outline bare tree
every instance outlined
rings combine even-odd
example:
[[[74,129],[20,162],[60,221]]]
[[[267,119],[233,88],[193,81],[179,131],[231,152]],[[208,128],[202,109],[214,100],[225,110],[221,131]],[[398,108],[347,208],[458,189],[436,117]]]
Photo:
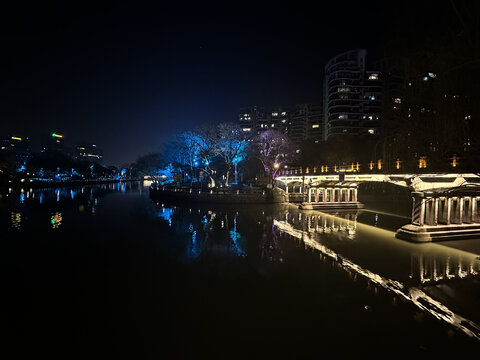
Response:
[[[217,152],[218,136],[217,130],[215,126],[209,124],[205,124],[196,129],[192,133],[191,142],[192,146],[195,150],[196,154],[203,164],[202,170],[209,176],[210,186],[213,187],[215,186],[214,171],[211,167],[211,163]]]
[[[288,161],[293,161],[295,156],[294,145],[287,135],[275,130],[268,130],[259,134],[255,139],[255,145],[257,148],[257,156],[262,163],[265,171],[268,175],[270,182],[273,182],[276,176],[277,171]]]
[[[236,123],[222,123],[217,126],[218,134],[218,140],[216,148],[217,155],[221,157],[225,163],[226,167],[225,183],[227,187],[229,183],[229,176],[230,172],[237,162],[238,163],[244,156],[247,144],[246,140],[244,140],[241,128]]]

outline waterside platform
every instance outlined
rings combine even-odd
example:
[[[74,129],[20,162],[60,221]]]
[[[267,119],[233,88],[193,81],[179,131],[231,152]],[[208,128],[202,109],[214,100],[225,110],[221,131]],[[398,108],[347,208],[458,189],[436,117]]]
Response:
[[[244,191],[226,189],[206,190],[202,191],[197,189],[180,188],[180,189],[152,185],[150,188],[150,196],[155,199],[175,200],[196,202],[215,203],[254,204],[264,204],[283,203],[287,202],[287,197],[283,191],[283,190],[277,188],[271,189],[247,189]]]

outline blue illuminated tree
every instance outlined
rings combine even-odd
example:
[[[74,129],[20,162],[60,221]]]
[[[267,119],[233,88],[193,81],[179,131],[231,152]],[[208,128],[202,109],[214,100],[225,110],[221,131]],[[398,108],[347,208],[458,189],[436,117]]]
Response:
[[[244,139],[242,130],[236,123],[222,123],[217,126],[218,138],[216,149],[216,153],[223,159],[226,167],[225,180],[226,187],[229,183],[229,175],[233,167],[236,167],[239,162],[245,157],[247,146],[247,141]]]
[[[215,187],[215,182],[213,174],[215,170],[211,167],[212,160],[217,155],[218,135],[216,127],[209,124],[205,124],[191,132],[191,136],[190,140],[192,145],[192,148],[199,160],[198,168],[208,175],[211,187]]]

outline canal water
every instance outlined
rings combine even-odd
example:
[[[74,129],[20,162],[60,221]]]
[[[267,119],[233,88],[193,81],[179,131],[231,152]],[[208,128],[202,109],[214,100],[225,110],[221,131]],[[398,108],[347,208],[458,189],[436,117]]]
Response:
[[[409,221],[406,217],[368,210],[336,212],[300,211],[293,207],[260,205],[236,206],[205,204],[169,204],[149,198],[148,183],[125,183],[68,188],[10,190],[1,194],[0,203],[2,305],[1,316],[5,347],[14,350],[17,358],[30,354],[67,358],[191,358],[205,355],[216,358],[257,357],[308,358],[326,355],[368,354],[381,356],[404,355],[460,354],[480,350],[480,240],[447,243],[415,244],[396,239],[393,230]]]

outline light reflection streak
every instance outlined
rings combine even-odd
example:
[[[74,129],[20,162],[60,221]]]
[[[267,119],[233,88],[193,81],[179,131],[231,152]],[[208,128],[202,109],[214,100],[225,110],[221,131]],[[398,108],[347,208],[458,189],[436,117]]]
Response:
[[[371,281],[394,293],[408,301],[410,301],[420,309],[429,313],[439,320],[442,320],[452,325],[462,331],[469,336],[480,340],[480,326],[474,322],[454,313],[454,312],[440,302],[433,299],[417,287],[407,287],[399,281],[385,278],[358,265],[336,253],[332,250],[314,240],[308,232],[296,229],[290,224],[284,221],[279,221],[274,219],[274,225],[282,231],[294,237],[303,241],[305,245],[317,250],[340,264],[344,269],[361,275]]]

